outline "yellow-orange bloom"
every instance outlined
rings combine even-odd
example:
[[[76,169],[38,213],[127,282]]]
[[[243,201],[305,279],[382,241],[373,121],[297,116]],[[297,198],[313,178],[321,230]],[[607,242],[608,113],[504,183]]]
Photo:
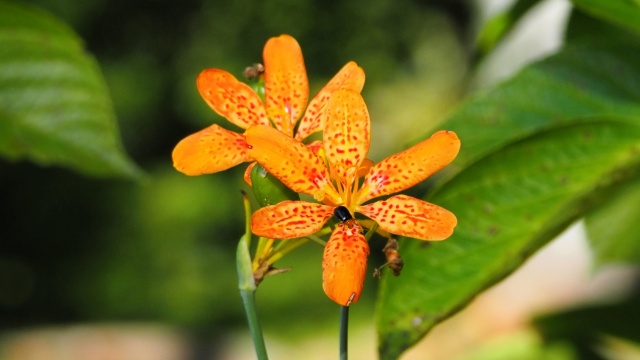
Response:
[[[249,145],[248,154],[291,189],[297,192],[311,195],[323,204],[300,201],[286,201],[259,209],[252,216],[252,230],[256,235],[281,239],[303,237],[319,231],[333,214],[337,206],[345,206],[351,214],[360,213],[377,222],[382,230],[395,234],[425,240],[443,240],[451,235],[457,222],[455,215],[439,206],[405,195],[396,195],[383,200],[365,204],[368,200],[404,190],[424,180],[453,161],[460,149],[460,141],[453,131],[438,131],[430,138],[404,151],[387,158],[374,165],[366,158],[370,143],[370,122],[367,107],[359,93],[349,90],[337,90],[332,95],[324,111],[325,122],[322,153],[317,155],[303,144],[272,128],[262,125],[251,126],[244,134]],[[323,260],[323,287],[327,295],[338,304],[347,305],[358,300],[363,284],[369,247],[356,222],[345,222],[336,227],[326,245]]]
[[[313,133],[323,129],[322,111],[332,92],[338,89],[349,89],[360,92],[364,84],[364,71],[354,62],[347,63],[307,105],[309,94],[309,86],[302,52],[296,40],[287,34],[268,39],[263,52],[265,92],[264,103],[258,94],[246,84],[239,81],[228,72],[218,69],[206,69],[197,77],[197,87],[205,102],[216,112],[244,130],[254,125],[272,126],[292,138],[297,125],[296,139],[301,141]],[[172,155],[175,168],[188,175],[199,175],[219,172],[244,162],[253,160],[249,153],[243,136],[214,124],[185,138],[177,144]],[[247,171],[244,178],[249,180]]]

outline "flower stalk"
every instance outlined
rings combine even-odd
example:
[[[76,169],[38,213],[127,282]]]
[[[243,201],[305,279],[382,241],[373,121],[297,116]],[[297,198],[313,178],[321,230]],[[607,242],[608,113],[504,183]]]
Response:
[[[247,318],[251,336],[253,340],[256,355],[259,360],[267,360],[268,357],[264,340],[255,305],[255,293],[257,288],[254,277],[251,258],[249,248],[251,236],[251,232],[248,226],[246,232],[239,241],[236,254],[236,263],[238,275],[238,286]],[[247,194],[243,194],[243,200],[246,215],[249,219],[251,215],[250,204],[246,195]]]

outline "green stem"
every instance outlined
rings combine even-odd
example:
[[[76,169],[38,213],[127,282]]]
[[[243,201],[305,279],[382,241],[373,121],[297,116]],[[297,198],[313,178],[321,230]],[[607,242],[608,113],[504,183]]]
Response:
[[[253,340],[256,353],[259,360],[267,360],[268,358],[262,332],[259,323],[255,303],[255,298],[256,286],[253,274],[250,254],[246,235],[240,239],[237,249],[236,256],[236,262],[238,274],[238,285],[247,317],[251,335]]]
[[[253,340],[254,346],[256,353],[257,359],[262,360],[268,360],[268,357],[264,341],[255,306],[255,290],[245,290],[241,289],[240,291],[248,321],[251,336]]]
[[[340,360],[348,360],[348,318],[349,306],[341,306],[340,315],[340,341],[339,345],[340,349]]]
[[[307,238],[312,241],[315,242],[324,247],[325,245],[326,247],[326,241],[325,241],[314,235],[308,235]]]

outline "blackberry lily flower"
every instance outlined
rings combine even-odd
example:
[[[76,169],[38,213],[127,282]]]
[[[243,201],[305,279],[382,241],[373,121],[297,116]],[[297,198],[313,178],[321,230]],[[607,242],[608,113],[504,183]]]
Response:
[[[365,76],[363,70],[354,62],[347,63],[307,105],[309,94],[309,86],[302,51],[297,41],[288,34],[268,39],[263,52],[265,98],[263,102],[258,94],[248,85],[239,81],[232,74],[220,69],[206,69],[197,77],[197,87],[205,102],[216,112],[244,130],[254,125],[273,126],[287,136],[293,137],[296,127],[295,139],[302,141],[313,133],[322,130],[323,124],[321,113],[332,92],[338,89],[350,89],[360,93],[364,84]],[[185,174],[194,176],[222,171],[244,162],[252,161],[243,135],[214,124],[181,140],[172,153],[174,167]],[[250,184],[251,165],[245,173],[245,180]]]
[[[310,195],[321,203],[288,200],[260,209],[253,214],[251,224],[252,230],[256,235],[279,239],[303,237],[320,231],[339,206],[339,214],[347,209],[351,216],[340,214],[343,218],[351,218],[356,212],[376,221],[381,229],[393,234],[424,240],[443,240],[451,235],[457,222],[455,215],[442,207],[405,195],[398,195],[366,204],[371,199],[400,192],[424,180],[453,161],[460,149],[460,141],[453,131],[438,131],[431,137],[404,151],[389,157],[374,165],[366,158],[370,144],[370,122],[367,107],[359,93],[351,90],[336,90],[325,107],[324,117],[323,148],[316,154],[303,144],[275,129],[264,125],[251,126],[245,133],[248,154],[293,191]],[[368,244],[357,221],[352,219],[340,223],[333,231],[325,247],[323,259],[323,288],[328,297],[337,303],[346,306],[358,300],[362,290],[369,251]]]

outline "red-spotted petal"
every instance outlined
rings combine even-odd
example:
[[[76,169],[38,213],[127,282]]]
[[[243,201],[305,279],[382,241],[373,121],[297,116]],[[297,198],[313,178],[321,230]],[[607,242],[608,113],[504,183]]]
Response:
[[[273,239],[285,239],[303,237],[319,231],[333,214],[334,208],[326,205],[301,201],[295,201],[287,200],[277,204],[264,207],[258,210],[253,214],[251,222],[252,232],[257,235]]]
[[[227,130],[215,124],[207,128],[191,135],[185,138],[178,143],[174,149],[172,155],[174,167],[181,172],[187,175],[197,175],[208,174],[222,171],[246,161],[252,160],[247,153],[248,147],[243,135]]]
[[[270,125],[266,115],[264,107],[260,98],[249,86],[239,81],[232,75],[224,70],[216,69],[206,69],[200,73],[197,79],[197,86],[200,93],[204,100],[211,108],[234,124],[244,129],[256,124]]]
[[[380,228],[393,234],[410,237],[423,240],[443,240],[447,238],[452,234],[457,222],[455,215],[449,211],[436,205],[405,195],[397,195],[385,200],[376,202],[366,205],[359,206],[356,211],[374,220],[379,224]]]
[[[265,84],[265,105],[269,116],[274,122],[277,128],[292,137],[295,123],[301,116],[307,104],[309,93],[308,79],[301,49],[297,41],[289,35],[282,35],[268,40],[263,51]]]
[[[458,154],[460,147],[460,141],[454,132],[442,130],[437,132],[430,138],[404,151],[389,157],[372,167],[366,176],[361,189],[359,203],[363,203],[368,200],[376,197],[395,193],[407,189],[424,180],[450,163]]]
[[[308,194],[320,201],[333,205],[343,202],[332,185],[324,162],[305,145],[271,127],[259,125],[249,128],[245,133],[245,138],[250,147],[249,155],[258,162],[270,173],[276,177],[285,185],[295,192]]]
[[[313,153],[317,155],[318,153],[323,147],[322,141],[318,140],[317,140],[307,144],[307,146]]]
[[[370,123],[368,111],[365,102],[359,93],[351,90],[336,90],[331,96],[325,110],[325,125],[323,133],[323,144],[326,156],[341,179],[345,179],[346,169],[353,168],[357,169],[366,157],[370,143]]]
[[[342,223],[335,228],[330,238],[325,247],[322,264],[323,272],[323,288],[327,296],[340,305],[347,306],[359,300],[362,291],[367,267],[367,258],[369,254],[369,247],[367,242],[361,232],[362,230],[360,226],[355,224],[350,228],[346,223]]]
[[[331,94],[338,89],[349,89],[360,93],[364,85],[365,79],[365,72],[355,62],[351,61],[346,64],[316,95],[308,105],[304,116],[300,122],[295,138],[301,141],[313,133],[322,130],[324,126],[324,118],[322,115],[323,110],[328,102]]]

